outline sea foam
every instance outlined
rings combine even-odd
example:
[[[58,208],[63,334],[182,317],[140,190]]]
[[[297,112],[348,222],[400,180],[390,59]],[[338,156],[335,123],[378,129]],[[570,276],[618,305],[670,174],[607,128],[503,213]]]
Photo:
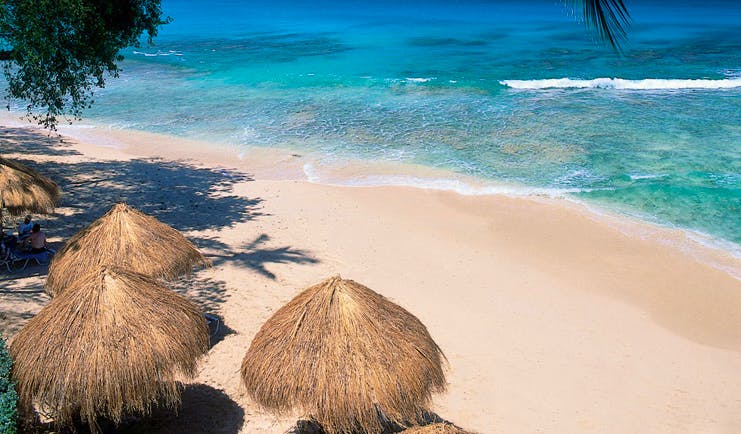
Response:
[[[158,50],[157,52],[153,53],[143,52],[134,50],[132,53],[136,55],[143,55],[144,57],[148,57],[171,56],[181,56],[184,55],[180,52],[174,50],[162,51]]]
[[[436,77],[407,77],[404,79],[408,82],[419,83],[425,83],[436,79]]]
[[[494,184],[476,185],[462,180],[450,178],[432,178],[401,174],[397,175],[361,175],[350,178],[325,177],[312,163],[304,163],[303,170],[307,181],[312,183],[353,187],[368,187],[391,186],[413,187],[425,189],[448,191],[452,191],[462,195],[478,196],[483,195],[502,195],[512,197],[526,197],[533,196],[564,199],[570,199],[570,195],[598,190],[603,190],[607,188],[559,188],[537,187],[518,185]]]
[[[513,89],[558,89],[585,88],[631,90],[692,89],[725,89],[741,87],[741,78],[717,79],[651,79],[631,80],[619,78],[599,78],[587,80],[563,78],[555,79],[525,80],[502,80],[498,83]]]

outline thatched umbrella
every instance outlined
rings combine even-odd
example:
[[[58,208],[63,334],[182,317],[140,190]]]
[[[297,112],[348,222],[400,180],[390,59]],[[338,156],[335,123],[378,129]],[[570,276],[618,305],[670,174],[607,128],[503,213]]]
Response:
[[[474,434],[473,432],[467,431],[451,423],[445,422],[441,422],[439,423],[435,423],[423,426],[415,426],[402,431],[402,434]]]
[[[53,212],[55,206],[61,197],[61,193],[57,185],[52,180],[23,164],[0,157],[0,232],[2,228],[2,211],[5,207],[11,215],[21,215],[28,212],[49,213]]]
[[[444,356],[422,323],[412,314],[361,284],[336,276],[308,288],[276,312],[262,327],[252,342],[242,364],[241,373],[248,392],[256,402],[266,408],[280,413],[292,409],[301,411],[316,421],[328,434],[357,432],[380,433],[387,424],[421,423],[432,394],[446,389],[442,363]]]
[[[20,215],[27,212],[51,213],[61,196],[59,188],[51,179],[20,163],[0,157],[0,190],[5,208],[13,215]]]
[[[95,431],[97,417],[104,417],[118,423],[124,413],[147,413],[155,402],[170,407],[178,406],[180,398],[176,379],[195,376],[197,359],[207,351],[209,342],[208,329],[199,309],[188,300],[163,286],[152,278],[115,268],[102,268],[77,280],[74,285],[58,295],[20,330],[11,345],[11,354],[14,361],[13,374],[21,408],[28,412],[34,403],[60,425],[70,425],[80,416]]]
[[[86,274],[92,269],[109,265],[119,266],[152,277],[174,278],[189,272],[197,265],[208,265],[208,261],[180,232],[152,217],[147,215],[123,203],[115,205],[104,215],[76,234],[56,253],[50,266],[46,283],[46,291],[53,296],[71,285],[78,276]]]

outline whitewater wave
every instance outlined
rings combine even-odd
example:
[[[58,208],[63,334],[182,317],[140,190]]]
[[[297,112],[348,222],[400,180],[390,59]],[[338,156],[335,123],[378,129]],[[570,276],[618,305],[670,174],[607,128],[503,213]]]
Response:
[[[319,170],[311,163],[304,163],[303,170],[307,181],[311,183],[355,187],[399,186],[448,191],[453,191],[459,194],[475,196],[484,195],[501,195],[513,197],[526,197],[533,196],[565,199],[574,194],[607,189],[605,188],[555,188],[506,185],[473,185],[462,180],[439,178],[429,178],[410,175],[365,175],[347,179],[325,178]]]
[[[631,90],[692,89],[727,89],[741,87],[741,77],[737,78],[717,79],[650,79],[632,80],[617,78],[599,78],[587,80],[564,78],[532,80],[502,80],[498,83],[513,89],[558,89],[585,88]]]
[[[184,55],[180,52],[174,50],[162,51],[158,51],[154,53],[143,52],[134,50],[132,54],[141,55],[147,57],[171,56],[182,56]]]
[[[631,180],[638,180],[653,179],[662,178],[668,176],[665,174],[631,174],[627,175],[629,176]]]
[[[408,82],[417,83],[425,83],[436,79],[436,77],[407,77],[404,79]]]

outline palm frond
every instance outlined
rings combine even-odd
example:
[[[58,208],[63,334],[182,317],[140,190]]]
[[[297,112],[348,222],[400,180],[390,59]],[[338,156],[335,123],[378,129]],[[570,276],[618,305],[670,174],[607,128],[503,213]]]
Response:
[[[626,29],[630,24],[630,15],[623,1],[621,0],[569,0],[570,3],[582,9],[583,13],[583,18],[587,26],[593,28],[602,40],[610,44],[616,51],[620,51],[622,42],[626,39],[627,35]]]

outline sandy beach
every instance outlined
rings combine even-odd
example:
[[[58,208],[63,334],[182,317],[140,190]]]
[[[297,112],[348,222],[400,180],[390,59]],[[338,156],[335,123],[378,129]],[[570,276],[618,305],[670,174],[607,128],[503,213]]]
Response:
[[[348,187],[307,182],[303,169],[306,158],[281,151],[252,151],[237,157],[237,150],[149,134],[124,131],[62,130],[76,137],[57,138],[27,127],[0,127],[2,156],[26,162],[58,183],[65,194],[55,215],[38,216],[53,245],[57,247],[121,199],[183,232],[210,258],[214,265],[172,285],[223,322],[221,331],[201,363],[199,376],[185,389],[180,417],[165,413],[123,426],[125,432],[281,433],[290,431],[300,415],[274,416],[261,410],[245,396],[237,371],[254,335],[273,312],[306,287],[334,274],[361,282],[412,312],[424,323],[449,360],[447,392],[434,398],[434,413],[462,427],[483,433],[741,433],[741,259],[694,242],[683,232],[595,212],[568,200],[477,195],[408,187]],[[0,276],[0,330],[9,339],[50,300],[42,289],[47,267],[36,266]]]

